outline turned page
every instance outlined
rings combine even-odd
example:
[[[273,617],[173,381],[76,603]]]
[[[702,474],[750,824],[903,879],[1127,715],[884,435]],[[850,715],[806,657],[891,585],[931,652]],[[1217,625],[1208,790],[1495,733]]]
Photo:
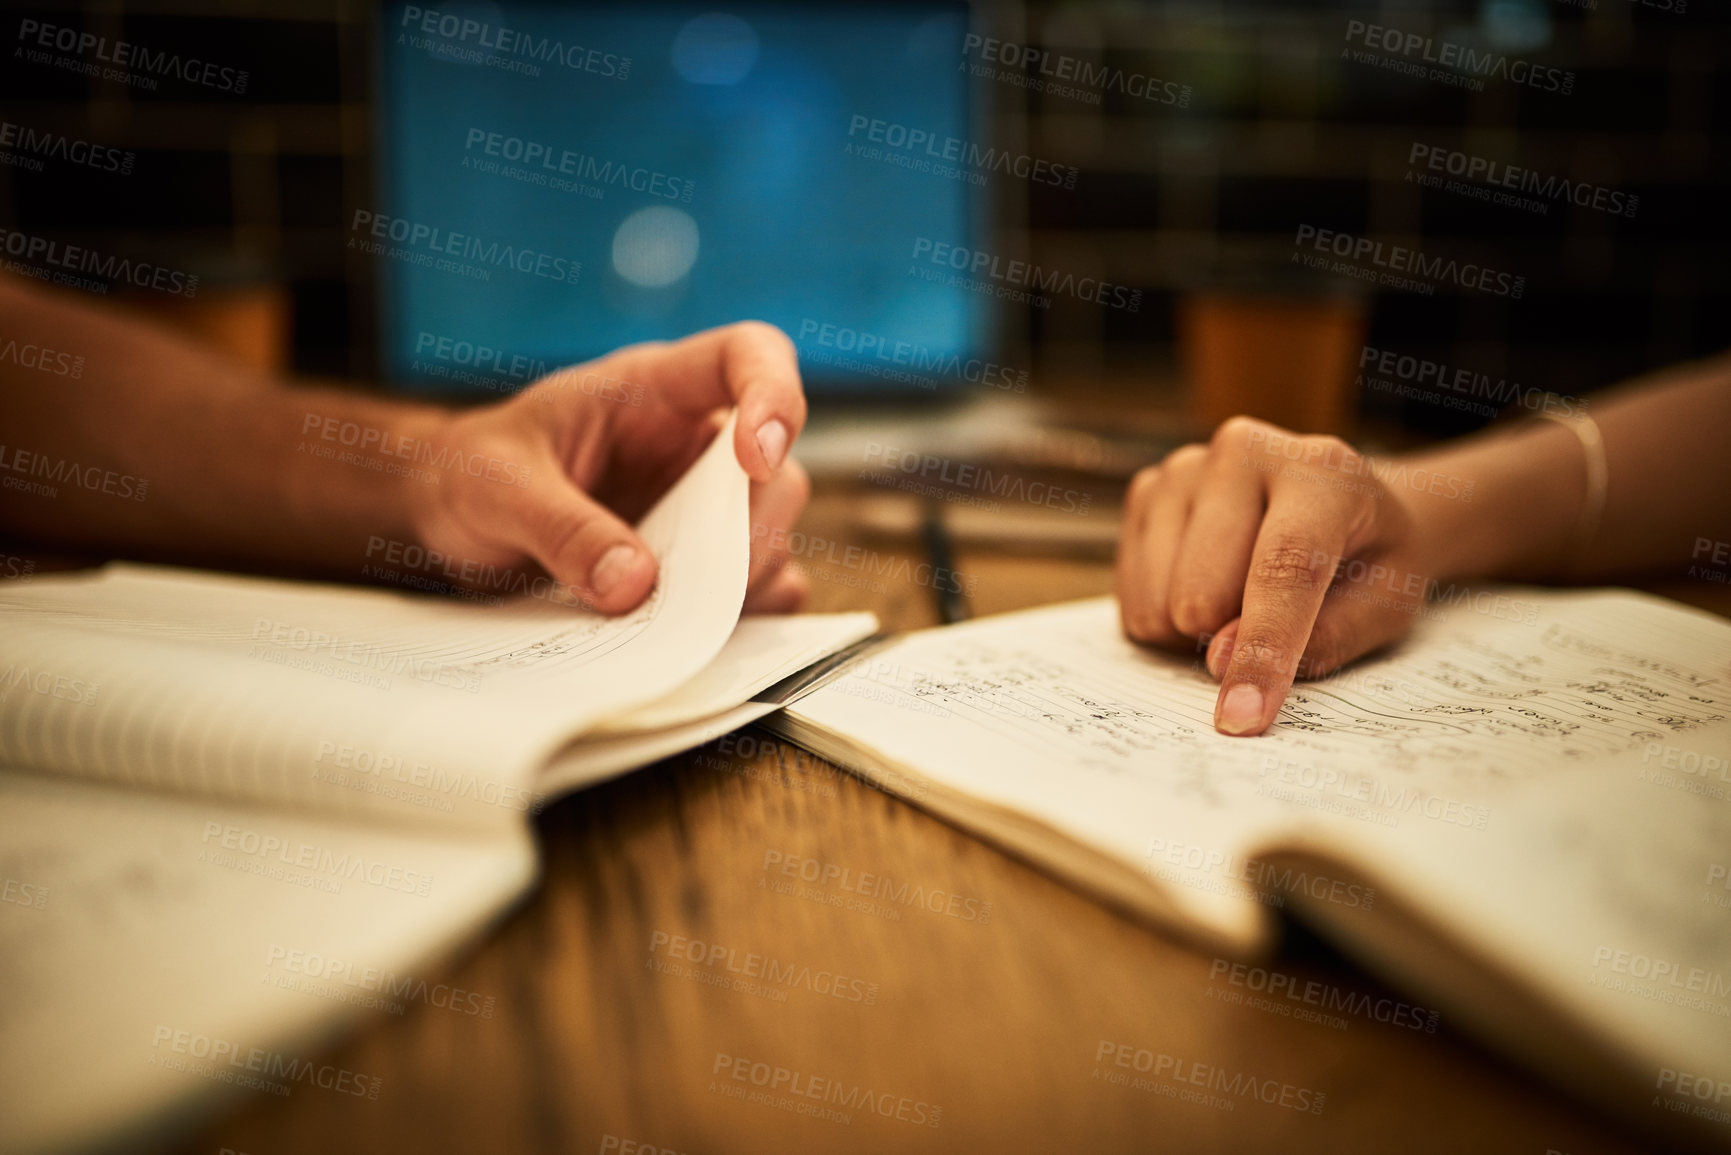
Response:
[[[1349,845],[1361,830],[1452,822],[1470,833],[1489,825],[1492,801],[1506,784],[1655,744],[1683,744],[1724,719],[1731,624],[1654,598],[1625,592],[1547,592],[1522,589],[1472,595],[1451,606],[1430,605],[1410,638],[1391,653],[1295,688],[1268,734],[1252,739],[1222,737],[1210,724],[1218,688],[1195,658],[1154,652],[1124,640],[1111,598],[1077,602],[912,634],[856,660],[845,674],[790,706],[789,732],[828,734],[877,759],[924,782],[932,797],[963,796],[975,803],[979,828],[1064,871],[1037,839],[1003,834],[1003,814],[1103,853],[1161,890],[1188,931],[1220,945],[1249,949],[1268,938],[1270,911],[1287,893],[1326,894],[1337,904],[1370,906],[1375,894],[1342,880],[1304,875],[1255,858],[1255,849],[1301,829]]]
[[[352,815],[392,815],[413,820],[492,824],[529,808],[537,767],[568,739],[612,717],[662,699],[716,658],[738,622],[748,570],[748,479],[733,456],[731,424],[638,527],[662,566],[656,589],[637,611],[611,619],[531,594],[494,606],[407,594],[117,564],[99,573],[0,586],[0,766],[259,800]]]

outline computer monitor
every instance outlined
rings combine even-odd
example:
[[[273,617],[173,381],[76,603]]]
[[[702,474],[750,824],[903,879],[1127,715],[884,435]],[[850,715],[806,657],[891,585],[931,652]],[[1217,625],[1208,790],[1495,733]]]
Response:
[[[985,228],[983,182],[930,143],[978,140],[962,53],[968,7],[956,2],[756,3],[721,10],[671,3],[385,4],[377,31],[378,203],[354,208],[349,244],[379,265],[383,375],[408,391],[490,393],[517,389],[542,372],[641,340],[668,339],[739,319],[765,319],[797,341],[808,388],[817,397],[948,392],[968,384],[953,368],[991,349],[991,298],[914,263],[916,245],[977,249]]]

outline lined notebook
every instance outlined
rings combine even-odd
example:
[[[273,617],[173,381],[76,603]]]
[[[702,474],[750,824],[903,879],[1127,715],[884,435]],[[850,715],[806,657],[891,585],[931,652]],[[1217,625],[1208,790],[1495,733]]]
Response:
[[[529,596],[495,607],[396,593],[117,564],[89,575],[0,584],[0,990],[0,1151],[62,1150],[171,1132],[222,1094],[379,1094],[375,1076],[321,1065],[319,1047],[355,1013],[422,1002],[449,1010],[453,997],[431,968],[437,956],[470,937],[533,884],[536,860],[527,818],[551,797],[707,741],[775,708],[753,696],[873,632],[871,614],[741,617],[748,567],[748,479],[733,458],[731,425],[638,527],[661,563],[659,586],[640,610],[610,620]]]
[[[1731,1142],[1731,624],[1656,598],[1620,591],[1480,591],[1452,606],[1435,605],[1399,650],[1296,688],[1266,736],[1225,738],[1210,725],[1217,688],[1197,661],[1150,652],[1124,640],[1111,599],[1077,602],[911,634],[862,654],[829,682],[764,723],[796,742],[1213,951],[1251,958],[1273,945],[1278,908],[1290,909],[1422,1001],[1577,1090],[1620,1109],[1639,1125]]]

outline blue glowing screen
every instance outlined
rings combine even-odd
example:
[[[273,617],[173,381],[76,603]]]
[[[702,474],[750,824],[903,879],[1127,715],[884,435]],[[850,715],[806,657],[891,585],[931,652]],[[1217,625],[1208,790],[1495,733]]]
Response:
[[[383,370],[389,380],[421,390],[508,391],[559,365],[590,359],[631,341],[667,339],[743,318],[770,320],[796,338],[809,388],[821,392],[941,390],[959,382],[918,368],[978,353],[990,342],[989,298],[921,273],[911,257],[917,243],[974,246],[982,232],[983,180],[943,161],[930,142],[973,139],[961,49],[968,17],[962,4],[755,5],[722,11],[661,5],[518,4],[386,5],[379,30],[379,190],[375,201],[351,209],[348,242],[358,259],[374,261],[381,287]]]

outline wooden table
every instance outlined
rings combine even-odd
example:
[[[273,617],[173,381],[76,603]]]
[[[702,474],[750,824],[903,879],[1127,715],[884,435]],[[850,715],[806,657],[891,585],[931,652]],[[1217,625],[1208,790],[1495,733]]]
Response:
[[[496,1000],[491,1019],[414,1004],[402,1018],[375,1013],[331,1061],[384,1078],[377,1101],[328,1095],[249,1101],[186,1143],[186,1152],[685,1152],[1354,1152],[1622,1152],[1644,1142],[1442,1026],[1436,1035],[1353,1017],[1341,1029],[1224,1001],[1214,961],[1096,904],[959,830],[760,734],[695,751],[557,803],[538,820],[546,870],[538,890],[447,972],[452,983]],[[1138,1049],[1272,1079],[1325,1096],[1320,1114],[1246,1100],[1226,1110],[1096,1078],[1133,1069]],[[989,613],[1110,590],[1110,562],[994,557],[962,551],[956,567],[976,580],[975,611]],[[880,874],[944,895],[937,910],[856,911],[773,890],[765,856],[778,853]],[[752,1063],[860,1088],[848,1120],[796,1115],[793,1100],[745,1101]],[[894,630],[933,622],[931,591],[892,579],[876,590],[817,580],[813,609],[872,608]],[[1379,991],[1374,981],[1295,929],[1274,968],[1355,991]],[[804,524],[815,532],[849,533],[838,501],[819,499]],[[908,544],[870,543],[920,561]],[[1130,1069],[1110,1062],[1126,1046]]]

